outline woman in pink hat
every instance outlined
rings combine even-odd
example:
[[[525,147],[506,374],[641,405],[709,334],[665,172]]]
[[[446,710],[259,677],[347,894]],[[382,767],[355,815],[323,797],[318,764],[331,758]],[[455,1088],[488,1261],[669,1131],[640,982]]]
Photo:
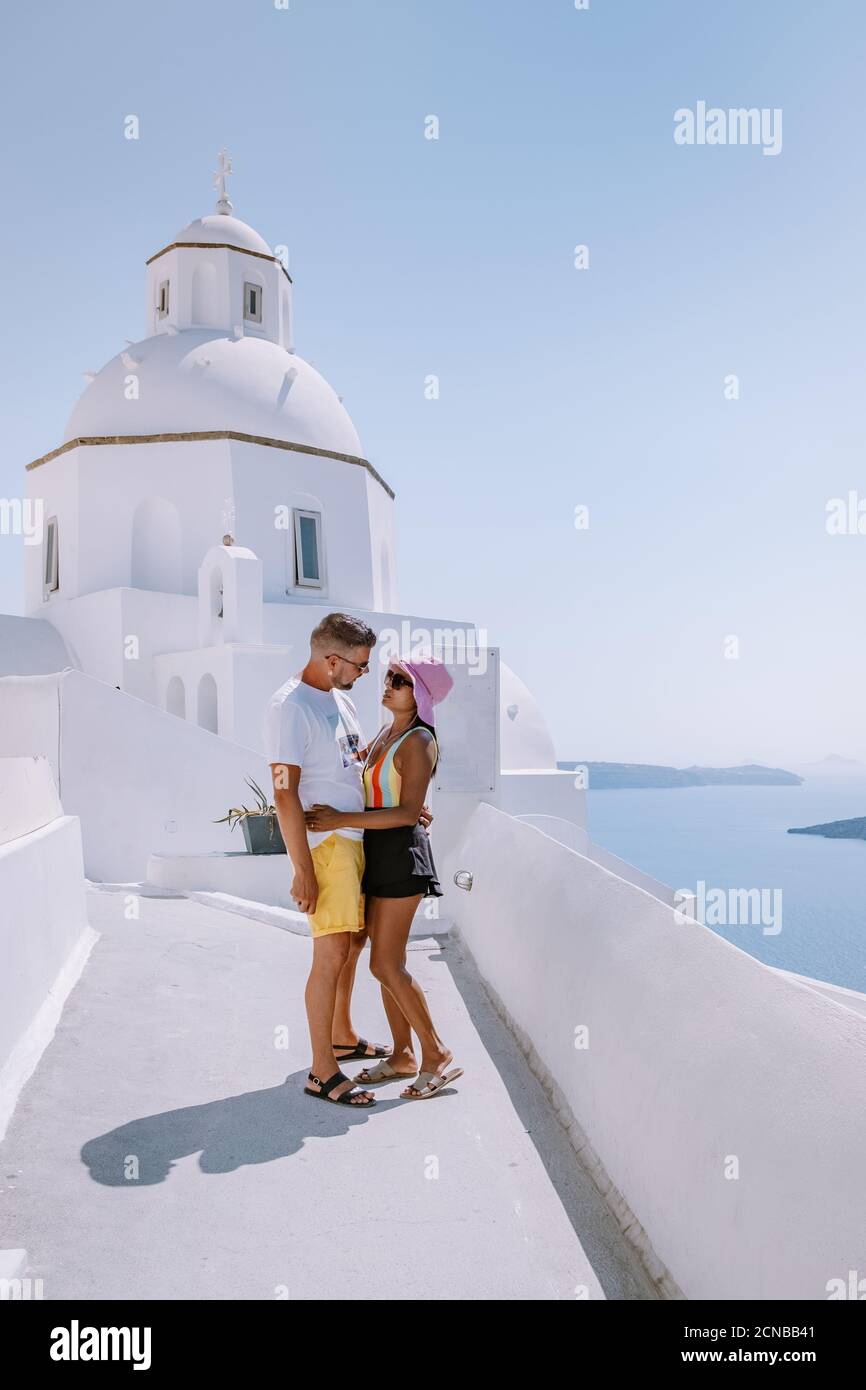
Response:
[[[348,814],[327,806],[313,806],[306,814],[307,826],[314,831],[329,831],[344,827],[361,827],[364,832],[364,866],[365,922],[371,941],[371,970],[382,986],[382,998],[393,1036],[392,1055],[359,1073],[356,1079],[364,1085],[407,1077],[416,1079],[400,1093],[407,1099],[429,1098],[463,1073],[461,1068],[449,1069],[453,1056],[435,1030],[423,991],[406,969],[406,948],[412,920],[422,898],[442,896],[427,832],[418,820],[439,755],[434,708],[448,695],[454,683],[444,664],[432,658],[391,661],[385,675],[382,703],[391,716],[368,748],[363,772],[366,811]],[[412,1040],[413,1030],[421,1042],[421,1069],[416,1066]]]

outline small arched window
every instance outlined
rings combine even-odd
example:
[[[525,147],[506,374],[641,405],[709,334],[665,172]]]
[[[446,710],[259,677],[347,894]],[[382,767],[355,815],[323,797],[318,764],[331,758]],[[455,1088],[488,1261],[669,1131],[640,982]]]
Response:
[[[57,518],[53,517],[48,520],[45,527],[44,540],[44,558],[43,595],[46,600],[59,589],[59,580],[58,523]]]
[[[262,323],[262,301],[263,291],[261,285],[251,282],[244,282],[244,318],[250,322]]]
[[[323,584],[323,575],[321,533],[321,514],[314,511],[295,508],[294,513],[295,551],[295,583],[300,586],[322,588]]]

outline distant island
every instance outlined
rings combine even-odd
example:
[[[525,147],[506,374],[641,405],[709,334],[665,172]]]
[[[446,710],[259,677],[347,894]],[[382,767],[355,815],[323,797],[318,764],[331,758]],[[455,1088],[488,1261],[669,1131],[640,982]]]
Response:
[[[716,768],[693,766],[683,769],[661,765],[603,762],[559,761],[556,766],[563,770],[587,769],[589,788],[593,790],[639,788],[667,788],[706,785],[799,785],[805,780],[797,774],[780,769],[767,768],[754,763],[728,768]]]
[[[829,838],[849,838],[866,840],[866,817],[859,817],[799,828],[789,828],[787,833],[794,834],[807,834],[818,835]]]
[[[831,754],[819,761],[800,764],[795,764],[809,773],[848,774],[863,773],[866,768],[866,764],[859,760],[841,756],[837,754]]]

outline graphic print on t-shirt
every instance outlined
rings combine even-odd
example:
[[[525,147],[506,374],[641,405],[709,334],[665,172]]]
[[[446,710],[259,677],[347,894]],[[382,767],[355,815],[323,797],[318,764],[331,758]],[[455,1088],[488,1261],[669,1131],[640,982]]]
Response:
[[[348,733],[338,737],[338,745],[340,750],[343,766],[347,767],[360,762],[360,735],[356,733]]]
[[[341,712],[327,715],[328,722],[332,727],[343,767],[349,767],[360,763],[360,735],[358,731],[352,732],[348,730]]]

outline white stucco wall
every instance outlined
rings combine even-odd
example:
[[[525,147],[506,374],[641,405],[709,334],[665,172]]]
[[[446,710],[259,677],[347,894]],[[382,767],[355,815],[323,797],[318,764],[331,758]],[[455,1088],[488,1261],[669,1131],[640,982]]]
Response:
[[[80,816],[87,876],[100,881],[137,881],[143,878],[149,853],[200,852],[237,848],[226,827],[211,823],[249,794],[243,779],[248,773],[266,789],[270,772],[260,755],[207,732],[77,671],[68,671],[57,676],[0,679],[0,758],[32,751],[46,754],[52,762],[65,812]]]
[[[79,524],[80,451],[71,449],[68,453],[27,471],[25,475],[26,496],[34,506],[40,506],[43,524],[41,544],[24,545],[24,605],[26,614],[38,617],[48,616],[59,595],[77,594],[81,587]],[[57,518],[59,540],[59,570],[60,592],[48,595],[44,594],[45,555],[45,529],[50,518]]]
[[[253,550],[262,562],[264,600],[326,603],[332,609],[352,604],[373,608],[379,599],[382,548],[388,548],[390,573],[394,572],[392,499],[364,467],[335,458],[240,441],[214,439],[135,444],[80,445],[32,469],[27,474],[28,497],[42,499],[44,517],[58,517],[60,589],[46,601],[43,594],[43,547],[25,546],[26,611],[46,617],[65,599],[121,586],[196,595],[199,566],[207,552],[230,530],[239,544]],[[294,583],[292,508],[318,511],[321,515],[325,586],[316,590]]]
[[[44,759],[0,757],[0,1138],[22,1088],[49,1038],[58,1012],[72,982],[74,960],[85,956],[90,936],[84,904],[84,880],[80,826],[76,817],[63,815],[48,763]]]
[[[155,661],[157,702],[162,709],[168,708],[167,694],[171,682],[180,680],[184,691],[185,718],[191,723],[200,725],[199,694],[202,679],[210,675],[217,685],[218,734],[259,752],[264,752],[264,711],[271,696],[294,672],[293,660],[303,665],[303,659],[290,648],[272,647],[250,647],[240,644],[226,645],[159,657]]]
[[[156,703],[158,697],[153,660],[156,654],[188,649],[196,643],[197,599],[191,596],[157,593],[131,588],[115,588],[52,603],[49,627],[57,630],[65,647],[67,659],[45,669],[58,670],[68,664],[129,693]],[[9,658],[10,673],[27,674],[17,659]]]
[[[49,764],[56,789],[60,789],[60,695],[65,673],[30,676],[11,676],[0,678],[0,758],[27,758],[35,756],[45,757]]]
[[[364,467],[335,458],[270,448],[231,440],[232,484],[236,515],[234,535],[239,544],[250,547],[263,562],[264,601],[285,601],[287,596],[340,609],[350,604],[365,608],[376,607],[374,552],[382,537],[390,537],[389,523],[394,501]],[[293,568],[294,531],[274,524],[295,507],[321,513],[324,586],[319,590],[295,584]]]
[[[10,1056],[32,1022],[87,925],[84,903],[84,876],[80,827],[76,817],[60,816],[40,828],[0,846],[0,1070],[8,1063]]]
[[[458,855],[474,876],[473,889],[454,899],[458,925],[481,971],[519,1030],[530,1039],[542,1066],[575,1119],[575,1143],[586,1140],[646,1233],[654,1253],[689,1299],[824,1299],[828,1280],[866,1267],[861,1173],[866,1162],[866,1017],[767,967],[697,922],[678,923],[673,909],[587,859],[490,806],[480,805],[472,816]],[[588,1028],[589,1048],[575,1048],[575,1029]],[[739,1178],[725,1176],[736,1161]]]
[[[57,514],[59,522],[60,589],[47,603],[42,600],[42,549],[30,546],[25,557],[26,600],[29,613],[38,608],[42,616],[50,616],[51,607],[63,599],[123,586],[155,588],[149,565],[143,570],[140,555],[149,548],[155,567],[179,572],[180,582],[170,587],[193,596],[197,591],[197,572],[203,556],[225,533],[225,500],[231,497],[231,469],[229,443],[224,440],[198,440],[182,442],[78,446],[34,468],[27,473],[28,495],[43,497],[45,516]],[[157,515],[151,524],[150,542],[142,538],[142,509],[157,501],[175,510],[179,523],[178,533]],[[177,564],[169,564],[168,549],[177,551]]]
[[[394,501],[368,472],[365,478],[369,523],[369,538],[372,572],[372,595],[369,606],[374,610],[387,613],[395,611],[399,602],[396,562],[395,505]]]
[[[168,250],[151,262],[147,269],[145,327],[148,334],[166,333],[170,325],[181,329],[238,325],[247,331],[290,345],[291,337],[288,315],[281,316],[284,300],[290,296],[291,286],[279,265],[257,256],[250,256],[216,245],[206,249],[188,245]],[[244,282],[256,283],[263,288],[262,323],[244,322]],[[161,319],[156,313],[159,285],[166,280],[170,282],[169,313]],[[193,231],[186,229],[185,237],[201,237],[201,227]]]

